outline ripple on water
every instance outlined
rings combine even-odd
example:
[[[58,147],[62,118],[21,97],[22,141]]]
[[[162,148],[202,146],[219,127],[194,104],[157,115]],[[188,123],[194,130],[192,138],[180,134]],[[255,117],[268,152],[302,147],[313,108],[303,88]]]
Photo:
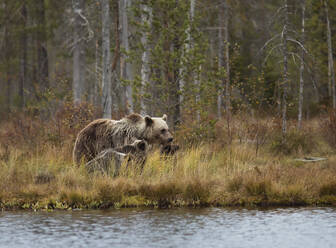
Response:
[[[211,208],[207,209],[142,210],[81,211],[65,212],[61,211],[49,212],[0,212],[0,247],[58,247],[62,246],[71,247],[104,247],[108,246],[117,247],[256,247],[335,247],[336,235],[336,209],[330,208],[296,208],[274,209],[226,209]]]

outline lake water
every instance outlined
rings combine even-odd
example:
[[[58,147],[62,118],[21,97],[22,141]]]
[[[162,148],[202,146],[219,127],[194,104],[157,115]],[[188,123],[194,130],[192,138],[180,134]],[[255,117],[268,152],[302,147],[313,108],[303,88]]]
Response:
[[[336,209],[330,208],[292,208],[260,210],[207,208],[207,209],[142,210],[79,211],[29,212],[25,211],[9,212],[0,212],[0,247],[134,247],[240,247],[306,247],[336,247]]]

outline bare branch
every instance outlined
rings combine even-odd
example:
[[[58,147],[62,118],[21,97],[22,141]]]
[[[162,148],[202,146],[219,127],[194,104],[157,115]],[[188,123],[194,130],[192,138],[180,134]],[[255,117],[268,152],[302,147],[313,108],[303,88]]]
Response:
[[[296,65],[295,58],[295,57],[299,58],[301,62],[304,62],[301,56],[293,52],[289,52],[290,55],[292,55],[294,62]]]
[[[277,45],[270,50],[262,64],[264,66],[266,63],[269,57],[273,52],[274,50],[282,46],[280,45],[282,44],[279,44]]]
[[[290,53],[291,56],[292,54],[293,61],[296,66],[297,64],[295,58],[294,53]]]
[[[276,12],[272,17],[271,20],[270,25],[272,25],[274,21],[275,21],[277,17],[280,13],[281,11],[285,9],[285,6],[281,6],[283,7],[278,8]]]
[[[272,38],[267,41],[266,42],[263,47],[259,50],[258,54],[260,54],[269,44],[270,43],[278,37],[280,36],[280,34],[276,34],[276,35],[272,37]]]
[[[296,31],[292,29],[288,29],[286,30],[290,33],[292,33],[297,36],[300,37],[301,34]]]
[[[283,39],[284,33],[287,28],[286,24],[285,26],[284,24],[281,34],[281,39]]]
[[[299,41],[289,37],[289,38],[286,39],[289,41],[291,41],[299,45],[303,51],[307,54],[310,54],[308,52],[301,42],[299,42]]]
[[[213,30],[218,31],[216,30],[223,29],[224,31],[224,27],[204,27],[206,28],[201,28],[201,30]]]
[[[310,76],[311,78],[311,80],[313,84],[314,89],[317,90],[317,86],[316,81],[313,76],[313,74],[309,66],[310,65],[306,63],[301,56],[296,53],[291,52],[288,54],[290,54],[294,57],[296,57],[300,59],[302,63],[303,62],[305,66],[305,68]],[[299,66],[296,63],[294,64],[297,66]],[[295,62],[295,59],[294,60]]]
[[[79,15],[80,17],[84,22],[80,24],[83,26],[87,26],[88,32],[88,37],[86,38],[82,38],[84,39],[88,42],[89,41],[94,37],[94,33],[87,18],[84,16],[83,12],[84,11],[80,8],[72,1],[73,10],[75,14]],[[81,38],[80,40],[76,42],[75,40],[74,44],[75,44],[81,40],[83,39]]]

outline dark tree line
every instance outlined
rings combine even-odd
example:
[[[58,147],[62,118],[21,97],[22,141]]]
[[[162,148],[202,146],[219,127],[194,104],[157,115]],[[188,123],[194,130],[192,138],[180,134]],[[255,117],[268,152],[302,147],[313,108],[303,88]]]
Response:
[[[268,113],[282,118],[283,133],[286,133],[286,119],[297,118],[299,129],[303,120],[336,106],[334,65],[333,61],[335,44],[336,0],[262,0],[258,1],[228,0],[155,0],[58,0],[2,0],[0,4],[0,106],[1,120],[6,119],[12,112],[46,113],[51,116],[63,102],[72,101],[76,105],[87,101],[102,111],[104,117],[118,117],[131,112],[154,115],[167,113],[171,123],[177,124],[184,120],[205,123],[211,119],[225,118],[229,121],[231,115],[240,111]]]

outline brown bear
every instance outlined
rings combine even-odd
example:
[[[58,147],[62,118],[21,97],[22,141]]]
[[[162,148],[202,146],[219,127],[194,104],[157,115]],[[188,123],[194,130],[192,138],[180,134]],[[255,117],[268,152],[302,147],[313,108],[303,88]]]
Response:
[[[167,156],[172,155],[173,155],[180,149],[179,145],[171,144],[167,144],[163,146],[162,146],[160,150],[161,155]]]
[[[131,114],[119,120],[103,119],[99,119],[92,122],[79,132],[75,144],[73,154],[74,163],[77,164],[83,161],[85,163],[95,158],[98,154],[104,150],[111,148],[121,147],[132,143],[136,140],[145,140],[149,145],[156,144],[160,144],[164,146],[172,142],[173,137],[169,130],[168,126],[166,122],[168,116],[158,117],[142,116],[138,114]]]
[[[143,158],[147,155],[148,147],[148,143],[144,140],[136,140],[131,144],[120,147],[115,148],[114,150],[121,153],[128,154],[132,154],[136,157]]]
[[[148,145],[146,141],[142,140],[137,140],[129,145],[121,146],[123,147],[111,148],[107,149],[101,152],[92,160],[88,162],[85,166],[87,170],[91,173],[97,171],[104,173],[109,173],[112,171],[114,175],[119,175],[119,170],[123,162],[127,159],[127,163],[133,161],[142,168],[145,162],[148,149]]]

